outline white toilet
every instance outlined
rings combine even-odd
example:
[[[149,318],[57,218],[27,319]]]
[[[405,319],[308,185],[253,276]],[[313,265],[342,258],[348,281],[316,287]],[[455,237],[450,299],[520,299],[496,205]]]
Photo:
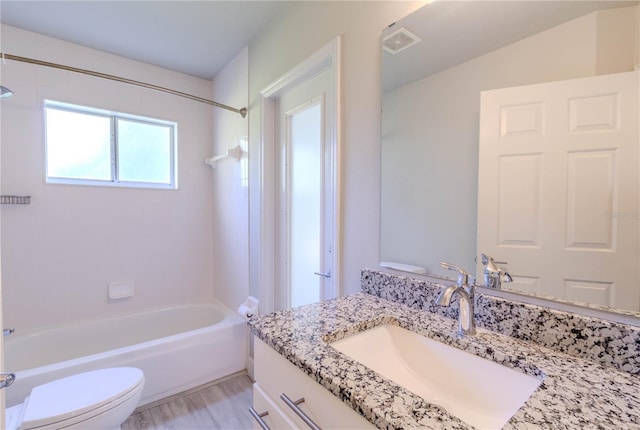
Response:
[[[117,367],[82,373],[41,385],[34,388],[22,404],[7,409],[6,420],[6,430],[51,429],[73,429],[110,430],[119,429],[121,424],[130,416],[140,401],[145,380],[143,372],[139,369],[131,367]]]

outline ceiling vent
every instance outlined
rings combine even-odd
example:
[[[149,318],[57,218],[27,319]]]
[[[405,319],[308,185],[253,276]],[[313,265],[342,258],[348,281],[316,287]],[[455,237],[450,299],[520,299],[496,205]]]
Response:
[[[400,28],[400,29],[394,32],[383,38],[383,49],[393,55],[394,55],[400,52],[421,41],[421,39],[415,35],[404,28]]]

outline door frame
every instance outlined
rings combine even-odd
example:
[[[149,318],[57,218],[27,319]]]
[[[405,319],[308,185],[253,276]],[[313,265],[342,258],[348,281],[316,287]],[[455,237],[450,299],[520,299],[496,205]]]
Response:
[[[340,250],[341,212],[340,173],[341,169],[340,160],[341,139],[340,114],[340,37],[337,37],[299,64],[275,80],[261,91],[261,131],[259,173],[260,201],[260,229],[259,288],[261,313],[269,313],[275,309],[275,300],[277,252],[276,224],[279,220],[277,202],[276,177],[282,168],[276,159],[275,122],[275,102],[282,94],[311,79],[322,71],[331,70],[332,88],[334,92],[333,121],[334,126],[332,135],[328,139],[332,149],[333,176],[330,180],[333,199],[333,225],[331,235],[333,244],[332,261],[333,290],[328,295],[336,297],[340,295],[341,290]]]

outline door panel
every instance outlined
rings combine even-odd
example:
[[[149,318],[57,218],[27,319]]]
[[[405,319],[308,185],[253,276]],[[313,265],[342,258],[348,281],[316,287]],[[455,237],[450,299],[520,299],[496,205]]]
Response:
[[[539,247],[540,223],[541,218],[540,209],[541,177],[541,158],[539,154],[531,155],[511,155],[500,157],[499,164],[499,193],[497,202],[499,222],[498,227],[498,243],[503,246]]]
[[[636,311],[640,310],[640,263],[639,191],[638,72],[623,73],[482,92],[481,100],[478,213],[478,252],[509,263],[505,266],[515,281],[502,287]],[[483,266],[479,263],[478,275],[481,280]]]
[[[614,200],[613,190],[617,189],[615,166],[616,168],[615,151],[609,150],[598,151],[568,152],[567,217],[567,231],[566,248],[576,250],[596,249],[607,251],[614,251],[614,232],[611,218],[593,210],[594,207],[604,209],[605,213],[612,213]]]

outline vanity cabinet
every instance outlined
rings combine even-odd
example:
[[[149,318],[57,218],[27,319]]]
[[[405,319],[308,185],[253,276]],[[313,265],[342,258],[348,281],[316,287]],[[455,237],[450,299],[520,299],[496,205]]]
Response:
[[[255,416],[256,413],[259,417],[269,429],[284,429],[288,430],[297,428],[296,426],[285,413],[274,401],[270,396],[266,394],[257,381],[253,387],[253,407],[254,419],[252,429],[255,430],[263,430]]]
[[[256,413],[261,415],[267,412],[262,418],[269,429],[297,429],[304,430],[317,428],[326,429],[373,429],[377,428],[287,360],[258,338],[254,338],[254,370],[255,376],[253,408]],[[300,410],[302,414],[306,415],[312,423],[306,423],[284,399],[285,395]],[[254,420],[253,429],[260,430],[261,426]],[[304,399],[303,403],[298,401]]]

